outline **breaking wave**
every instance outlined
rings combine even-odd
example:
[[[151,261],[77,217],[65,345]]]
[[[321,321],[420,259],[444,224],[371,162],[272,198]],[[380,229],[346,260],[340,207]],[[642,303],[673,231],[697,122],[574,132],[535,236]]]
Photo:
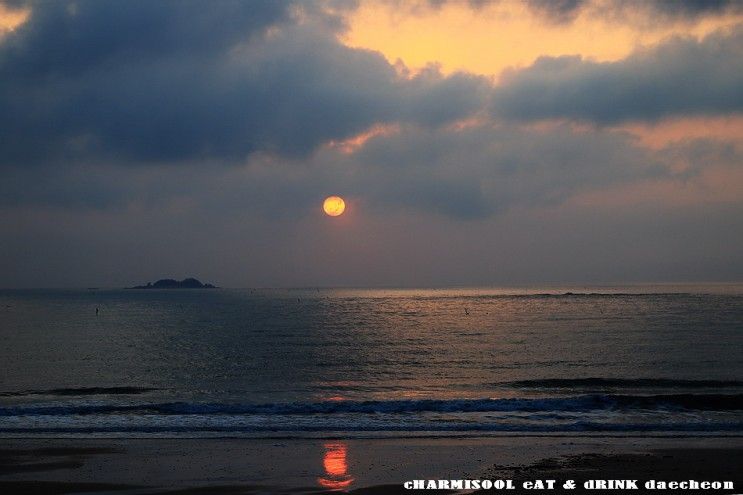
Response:
[[[103,414],[209,415],[221,414],[302,415],[323,414],[374,413],[397,414],[429,412],[452,413],[485,412],[572,412],[646,410],[677,410],[730,411],[743,410],[743,394],[681,394],[635,395],[593,394],[564,398],[520,398],[429,400],[350,401],[300,402],[255,404],[225,403],[192,403],[186,402],[103,404],[71,404],[0,407],[0,416],[49,416]]]
[[[514,388],[556,388],[565,389],[597,387],[634,389],[655,388],[690,389],[719,388],[734,388],[743,387],[743,381],[737,380],[699,380],[656,378],[607,378],[591,377],[573,379],[551,378],[503,382],[496,385]]]

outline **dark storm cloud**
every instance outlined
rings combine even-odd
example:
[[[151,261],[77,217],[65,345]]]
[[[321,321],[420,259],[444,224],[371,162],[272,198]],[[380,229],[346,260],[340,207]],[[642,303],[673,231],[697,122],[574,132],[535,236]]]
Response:
[[[743,28],[729,33],[715,33],[700,41],[689,38],[675,38],[654,48],[642,50],[620,61],[601,63],[583,59],[579,56],[545,57],[538,59],[531,67],[506,73],[493,95],[493,111],[496,116],[515,120],[530,120],[564,118],[608,124],[629,120],[654,120],[674,116],[731,114],[743,111]]]
[[[0,43],[0,106],[1,164],[18,166],[66,161],[173,162],[206,159],[240,161],[255,150],[295,156],[305,155],[325,141],[349,137],[376,123],[399,121],[435,126],[468,115],[482,106],[486,88],[483,80],[463,74],[445,77],[432,69],[411,80],[402,77],[377,53],[344,47],[337,42],[326,18],[298,24],[285,3],[267,2],[119,2],[117,1],[35,2],[30,20]]]
[[[228,0],[208,3],[195,0],[165,0],[159,1],[131,0],[125,2],[98,0],[49,2],[35,1],[25,3],[32,11],[32,19],[14,35],[3,41],[2,56],[3,69],[12,70],[15,78],[32,78],[74,74],[98,68],[102,63],[115,64],[138,62],[179,55],[190,58],[203,57],[230,46],[271,25],[287,19],[289,1],[258,0],[248,3]]]

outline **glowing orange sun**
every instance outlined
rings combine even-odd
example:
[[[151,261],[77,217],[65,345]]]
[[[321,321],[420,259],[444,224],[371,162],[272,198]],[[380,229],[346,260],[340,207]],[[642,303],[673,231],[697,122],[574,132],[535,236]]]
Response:
[[[323,205],[323,209],[326,214],[330,216],[335,217],[339,216],[344,213],[345,209],[345,201],[341,197],[337,196],[329,196],[324,200]]]

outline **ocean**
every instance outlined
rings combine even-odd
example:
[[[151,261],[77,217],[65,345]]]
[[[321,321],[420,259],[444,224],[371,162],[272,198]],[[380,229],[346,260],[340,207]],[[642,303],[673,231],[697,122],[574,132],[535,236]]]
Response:
[[[176,437],[365,438],[425,436],[537,435],[743,435],[743,285],[677,286],[460,289],[414,289],[0,290],[0,437]]]

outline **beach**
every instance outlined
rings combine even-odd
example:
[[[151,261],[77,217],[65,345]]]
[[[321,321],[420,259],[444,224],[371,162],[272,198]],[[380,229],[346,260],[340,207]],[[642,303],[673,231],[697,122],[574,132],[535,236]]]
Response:
[[[403,482],[416,479],[433,480],[468,479],[513,480],[518,488],[523,481],[554,478],[560,486],[565,481],[596,479],[675,480],[725,480],[734,482],[737,491],[719,490],[725,493],[739,493],[743,477],[743,438],[551,437],[518,436],[486,438],[332,439],[101,439],[40,439],[4,440],[0,455],[0,492],[9,494],[94,492],[99,493],[219,493],[223,494],[310,493],[329,491],[346,491],[352,493],[412,493],[403,487]],[[340,448],[345,454],[337,457]]]

